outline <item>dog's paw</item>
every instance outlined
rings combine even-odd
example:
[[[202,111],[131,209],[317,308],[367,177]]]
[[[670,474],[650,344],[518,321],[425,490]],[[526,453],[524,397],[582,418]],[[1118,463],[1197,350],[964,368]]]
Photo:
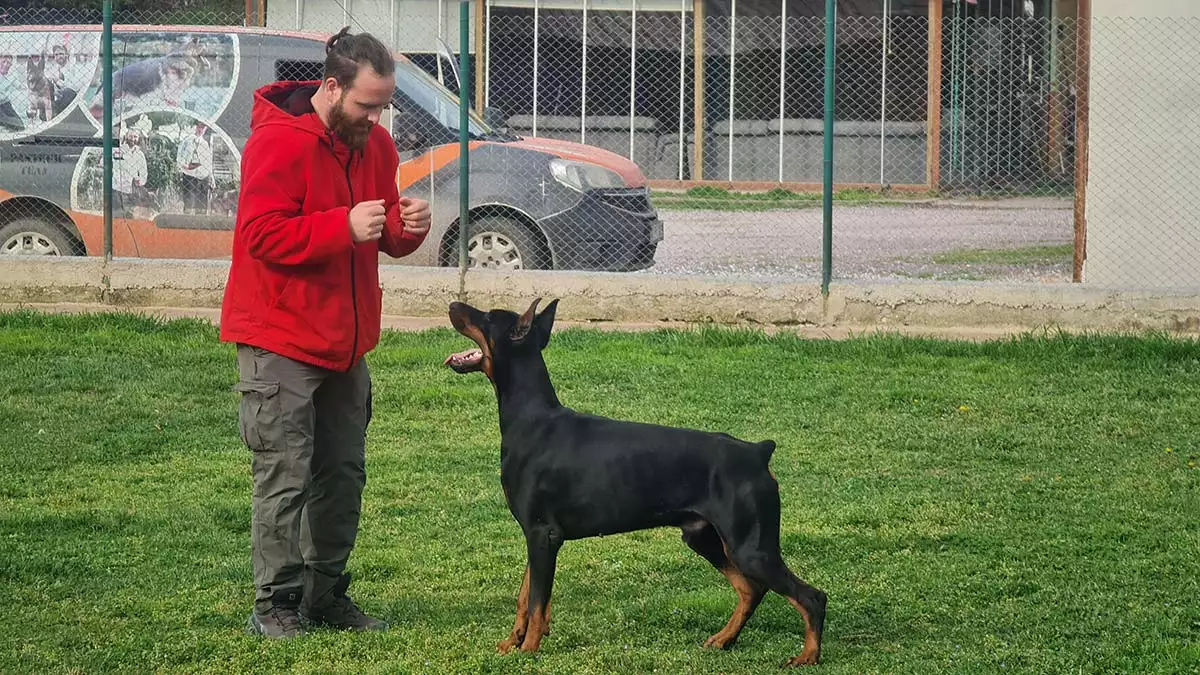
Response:
[[[520,641],[512,636],[501,641],[497,645],[497,650],[501,655],[507,654],[515,647],[519,646]]]
[[[817,665],[819,661],[819,654],[815,652],[811,653],[806,652],[802,652],[799,656],[793,657],[784,664],[784,667],[793,667],[813,665]]]
[[[704,645],[705,648],[726,649],[730,648],[734,643],[736,639],[727,637],[722,633],[717,633],[707,639]]]

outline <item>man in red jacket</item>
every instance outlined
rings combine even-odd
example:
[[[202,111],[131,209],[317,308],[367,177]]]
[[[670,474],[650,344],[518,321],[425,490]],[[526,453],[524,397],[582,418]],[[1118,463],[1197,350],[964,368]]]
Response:
[[[242,179],[230,270],[221,314],[220,339],[237,344],[240,435],[253,454],[252,557],[257,599],[246,630],[271,637],[294,637],[314,625],[360,630],[385,630],[387,623],[365,615],[346,593],[350,580],[345,568],[357,534],[365,476],[365,436],[371,416],[371,381],[364,355],[376,346],[380,332],[382,291],[378,281],[378,252],[399,258],[415,251],[426,237],[431,219],[427,202],[400,197],[396,182],[399,158],[389,132],[376,123],[394,94],[394,64],[389,49],[369,34],[350,35],[345,28],[328,41],[323,81],[277,82],[255,91],[250,134],[243,153]]]

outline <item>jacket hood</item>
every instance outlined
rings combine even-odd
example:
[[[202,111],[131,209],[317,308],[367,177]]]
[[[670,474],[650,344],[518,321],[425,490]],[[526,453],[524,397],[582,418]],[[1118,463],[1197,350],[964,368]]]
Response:
[[[282,125],[332,141],[334,136],[315,113],[310,99],[320,87],[320,81],[282,81],[266,85],[258,89],[254,93],[250,125],[251,131],[268,126]]]

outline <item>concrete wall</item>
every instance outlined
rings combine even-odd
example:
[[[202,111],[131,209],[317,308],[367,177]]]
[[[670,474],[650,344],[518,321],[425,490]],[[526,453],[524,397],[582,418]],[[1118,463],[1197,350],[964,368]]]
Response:
[[[1200,3],[1195,0],[1093,0],[1090,82],[1089,159],[1086,206],[1087,230],[1087,259],[1084,271],[1084,282],[1127,286],[1176,287],[1200,285],[1200,174],[1195,169],[1200,150],[1200,48]]]
[[[335,32],[345,25],[349,25],[352,32],[369,32],[390,43],[395,51],[434,53],[437,48],[439,2],[435,0],[343,0],[342,4],[328,0],[275,0],[268,3],[267,26],[278,29]],[[459,3],[455,0],[441,0],[442,38],[453,51],[458,49]],[[475,52],[474,36],[475,21],[472,15],[470,54]]]
[[[1081,284],[1003,285],[979,283],[834,283],[826,300],[815,283],[753,283],[656,274],[595,274],[571,272],[518,272],[474,271],[467,276],[467,301],[482,307],[525,308],[533,297],[560,298],[559,317],[566,321],[641,323],[687,322],[790,327],[822,327],[843,330],[981,328],[1014,331],[1058,327],[1068,330],[1121,331],[1150,329],[1200,335],[1200,295],[1192,292],[1110,290]],[[229,263],[219,261],[119,260],[106,265],[102,258],[31,258],[0,262],[0,306],[19,304],[78,303],[125,308],[158,308],[219,309]],[[380,271],[385,316],[445,318],[448,303],[458,297],[457,269],[383,266]]]

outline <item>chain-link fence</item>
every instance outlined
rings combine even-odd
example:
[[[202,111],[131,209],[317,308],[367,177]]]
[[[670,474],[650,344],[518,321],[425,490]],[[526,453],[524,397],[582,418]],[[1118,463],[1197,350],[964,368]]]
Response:
[[[633,161],[657,190],[653,198],[666,230],[650,271],[814,279],[821,270],[821,215],[818,206],[823,172],[824,18],[820,16],[694,16],[690,4],[675,12],[490,10],[486,103],[508,113],[509,124],[518,134],[595,145]],[[1074,44],[1050,43],[1076,31],[1072,19],[949,16],[937,22],[943,39],[940,58],[930,59],[931,25],[928,15],[842,16],[837,25],[834,179],[838,193],[834,246],[835,272],[841,278],[907,277],[1033,279],[1071,279],[1073,160],[1071,153],[1073,119],[1067,92],[1074,83]],[[944,93],[940,105],[930,106],[930,71],[938,72]],[[1013,262],[990,266],[988,258],[1008,255]],[[945,151],[931,152],[931,128]]]
[[[470,44],[471,154],[469,262],[481,266],[817,279],[821,268],[825,20],[819,12],[743,1],[720,14],[697,3],[621,8],[472,5]],[[1172,153],[1170,111],[1186,76],[1167,57],[1200,41],[1196,20],[1080,19],[1040,3],[990,14],[950,0],[931,14],[922,3],[899,3],[887,13],[851,12],[837,18],[833,267],[835,279],[914,278],[996,281],[1078,280],[1089,242],[1102,255],[1103,278],[1125,285],[1163,285],[1148,260],[1197,248],[1184,194],[1168,199],[1159,185],[1180,185],[1196,168],[1196,160]],[[247,138],[255,90],[274,81],[319,79],[325,34],[346,25],[374,33],[400,53],[395,104],[384,114],[403,162],[398,179],[405,194],[430,200],[435,224],[426,246],[400,263],[456,265],[458,226],[458,5],[451,2],[321,2],[302,0],[215,17],[117,13],[113,47],[113,253],[119,257],[228,258],[240,187],[240,153]],[[90,11],[55,18],[8,11],[0,35],[0,245],[5,252],[97,254],[102,250],[101,27]],[[1138,172],[1078,171],[1089,127],[1080,85],[1109,113],[1090,137],[1148,163]],[[1156,215],[1162,224],[1138,223],[1134,195],[1149,195],[1176,205]],[[1125,220],[1086,237],[1089,203],[1103,216]],[[1088,58],[1102,45],[1107,59],[1088,77]],[[1122,58],[1112,46],[1119,39],[1129,53],[1147,58]],[[1168,124],[1150,135],[1145,120]],[[1124,259],[1142,261],[1117,275]]]

